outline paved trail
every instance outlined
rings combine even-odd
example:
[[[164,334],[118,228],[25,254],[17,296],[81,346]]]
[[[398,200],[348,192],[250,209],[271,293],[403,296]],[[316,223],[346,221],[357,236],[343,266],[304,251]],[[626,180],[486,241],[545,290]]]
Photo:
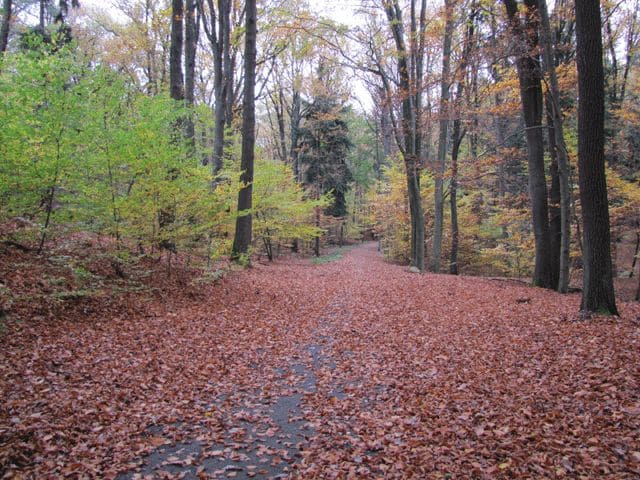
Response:
[[[287,260],[233,274],[213,289],[208,299],[168,311],[159,310],[146,319],[116,319],[75,333],[68,328],[46,333],[56,341],[56,352],[40,350],[30,369],[46,368],[60,351],[74,362],[65,370],[64,360],[54,360],[65,377],[56,376],[47,390],[15,383],[10,395],[35,395],[34,409],[18,413],[25,419],[36,413],[48,419],[47,429],[33,434],[42,436],[62,432],[73,438],[25,469],[47,476],[80,473],[95,477],[146,478],[552,478],[557,477],[635,479],[640,473],[640,341],[636,319],[640,312],[636,305],[622,305],[622,320],[598,319],[587,322],[571,322],[580,299],[507,282],[441,275],[415,275],[403,267],[384,263],[372,243],[349,250],[341,260],[318,266],[304,260]],[[70,391],[74,392],[71,404],[59,400]]]

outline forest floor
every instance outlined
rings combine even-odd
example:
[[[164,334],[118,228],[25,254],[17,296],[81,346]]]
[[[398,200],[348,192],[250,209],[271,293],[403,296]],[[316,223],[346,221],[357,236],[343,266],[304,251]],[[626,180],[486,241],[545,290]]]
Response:
[[[373,244],[364,244],[320,264],[293,258],[232,272],[214,284],[186,284],[175,271],[172,284],[143,299],[142,293],[130,292],[121,298],[107,292],[96,300],[66,299],[74,308],[29,312],[29,303],[13,304],[0,335],[0,478],[341,478],[590,478],[631,479],[640,476],[640,308],[637,303],[620,301],[621,318],[578,316],[579,294],[563,295],[514,282],[448,275],[412,274],[404,267],[384,263]],[[16,288],[21,274],[6,269],[8,258],[17,263],[22,254],[3,255],[5,289]]]

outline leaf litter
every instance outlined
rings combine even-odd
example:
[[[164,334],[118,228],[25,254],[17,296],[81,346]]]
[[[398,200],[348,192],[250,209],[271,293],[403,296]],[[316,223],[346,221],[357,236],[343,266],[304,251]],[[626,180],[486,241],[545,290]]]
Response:
[[[384,263],[370,244],[352,250],[339,261],[318,265],[291,259],[230,274],[217,285],[204,287],[199,297],[147,302],[143,310],[83,318],[77,314],[48,321],[8,322],[0,343],[0,471],[5,478],[519,478],[637,478],[640,473],[640,382],[638,304],[623,302],[621,319],[598,317],[578,322],[579,296],[476,278],[410,273],[405,268]]]

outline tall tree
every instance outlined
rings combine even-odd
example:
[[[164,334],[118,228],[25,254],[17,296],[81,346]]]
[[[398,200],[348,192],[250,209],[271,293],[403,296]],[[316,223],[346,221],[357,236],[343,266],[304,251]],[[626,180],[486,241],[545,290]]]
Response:
[[[186,7],[185,26],[184,59],[185,57],[185,101],[188,106],[193,106],[195,97],[195,70],[197,47],[199,32],[199,19],[197,16],[197,4],[195,0],[186,0],[185,7]],[[193,139],[193,125],[191,124],[187,130],[187,136]]]
[[[9,31],[11,19],[12,9],[12,0],[3,0],[3,6],[2,17],[0,25],[0,54],[6,51],[7,46],[8,42]]]
[[[233,98],[231,74],[233,70],[230,53],[231,31],[231,0],[217,0],[216,5],[213,0],[207,0],[207,8],[205,9],[203,0],[197,0],[199,10],[203,18],[204,31],[209,41],[213,57],[214,87],[214,125],[213,158],[211,167],[214,174],[219,172],[223,164],[224,140],[225,127],[229,125],[231,119],[227,113],[227,106],[232,103]]]
[[[557,162],[557,166],[560,200],[560,225],[559,270],[557,290],[562,293],[566,293],[568,289],[571,219],[571,193],[569,183],[569,163],[567,149],[564,139],[563,122],[560,106],[560,90],[555,69],[556,57],[552,39],[551,30],[546,0],[539,0],[539,8],[541,24],[543,51],[544,67],[549,79],[549,87],[547,107],[553,131],[549,138],[553,156]]]
[[[199,36],[199,20],[196,0],[186,0],[185,5],[186,14],[185,19],[185,40],[184,44],[185,72],[184,98],[189,111],[184,130],[188,149],[187,155],[191,157],[195,154],[195,129],[193,111],[193,107],[195,103],[195,73],[197,48]]]
[[[416,122],[415,85],[411,78],[408,61],[409,54],[405,41],[401,9],[397,0],[389,0],[384,2],[384,7],[395,44],[397,55],[397,71],[399,79],[399,89],[402,96],[402,113],[401,126],[402,140],[397,143],[404,160],[406,172],[411,224],[411,264],[420,271],[424,270],[424,241],[425,235],[424,214],[421,202],[420,185],[420,156],[416,142]]]
[[[442,53],[442,69],[440,86],[441,90],[439,114],[439,130],[438,149],[435,172],[434,205],[435,209],[434,216],[433,239],[430,269],[437,274],[440,270],[444,217],[444,178],[446,167],[446,161],[449,120],[450,74],[452,43],[454,24],[453,0],[445,0],[445,24]]]
[[[246,0],[245,25],[244,78],[244,88],[242,122],[241,181],[242,185],[238,197],[238,216],[236,220],[236,226],[232,252],[232,256],[237,259],[248,252],[252,236],[252,217],[250,211],[252,204],[252,190],[254,163],[255,133],[255,94],[256,62],[257,18],[256,0]]]
[[[544,148],[542,126],[543,100],[541,81],[541,72],[537,53],[538,43],[538,15],[537,0],[524,0],[524,20],[521,20],[517,0],[503,0],[507,12],[511,32],[517,47],[517,66],[523,115],[526,129],[529,177],[529,192],[532,214],[532,220],[535,242],[535,262],[533,284],[545,288],[555,288],[557,284],[557,271],[551,261],[552,256],[547,195],[547,188],[544,165]]]
[[[346,111],[337,98],[327,91],[323,91],[304,109],[303,120],[299,133],[298,153],[303,179],[303,183],[313,188],[318,198],[325,193],[333,192],[333,202],[325,210],[326,214],[338,217],[346,216],[347,211],[345,195],[349,188],[349,183],[352,179],[352,174],[347,164],[347,154],[352,145],[348,136],[348,127],[344,117]]]
[[[610,227],[604,157],[604,120],[605,110],[603,56],[600,3],[598,0],[579,0],[575,4],[577,45],[576,50],[578,77],[578,157],[579,183],[583,228],[583,255],[584,273],[581,309],[590,312],[599,312],[617,315],[612,275],[612,265],[610,251]]]
[[[450,207],[451,223],[451,248],[449,266],[449,273],[457,275],[459,272],[458,260],[459,240],[459,233],[457,196],[458,180],[458,158],[461,144],[466,132],[466,128],[462,128],[461,108],[466,80],[467,71],[473,47],[475,32],[475,27],[477,12],[477,4],[474,0],[471,5],[471,9],[466,24],[467,25],[464,40],[463,50],[457,70],[457,85],[454,105],[456,114],[453,123],[451,155]]]
[[[182,66],[183,48],[184,38],[183,34],[184,12],[184,7],[183,0],[172,0],[171,35],[170,53],[169,57],[170,71],[170,94],[172,99],[179,100],[184,100],[184,82]]]

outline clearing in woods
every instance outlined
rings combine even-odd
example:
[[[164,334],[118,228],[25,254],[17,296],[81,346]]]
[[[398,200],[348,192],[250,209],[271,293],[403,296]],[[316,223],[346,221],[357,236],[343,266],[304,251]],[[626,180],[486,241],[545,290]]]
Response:
[[[8,323],[0,341],[0,472],[9,477],[25,474],[38,478],[82,477],[117,478],[260,478],[286,476],[301,478],[556,478],[636,478],[640,473],[640,359],[637,303],[621,303],[621,318],[576,319],[580,295],[563,295],[514,283],[467,277],[408,273],[407,268],[384,263],[372,243],[350,250],[342,259],[317,265],[305,260],[287,260],[230,274],[196,301],[148,305],[146,315],[125,315],[97,320],[59,319],[53,322]]]

